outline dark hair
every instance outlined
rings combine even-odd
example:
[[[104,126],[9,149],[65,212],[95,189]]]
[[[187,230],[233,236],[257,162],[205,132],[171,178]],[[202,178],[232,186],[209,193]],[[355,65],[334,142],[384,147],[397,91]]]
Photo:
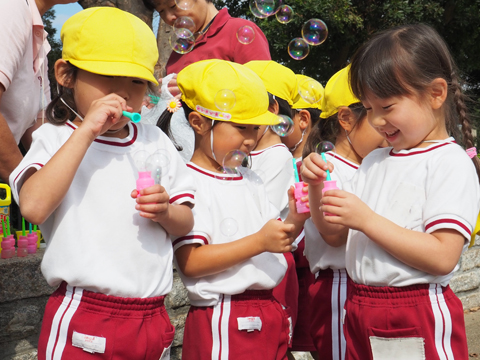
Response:
[[[145,7],[149,10],[154,11],[156,7],[155,6],[156,1],[154,0],[143,0],[143,3]],[[213,0],[204,0],[208,3],[214,2],[213,1]]]
[[[268,93],[269,101],[269,107],[273,106],[275,104],[275,100],[278,104],[279,108],[279,115],[284,115],[290,117],[291,119],[293,115],[292,113],[292,109],[290,105],[287,100],[284,99],[274,95],[270,93]]]
[[[448,83],[448,90],[445,109],[446,128],[448,132],[463,144],[467,149],[474,146],[473,136],[471,130],[471,125],[466,104],[467,98],[462,91],[462,85],[458,69],[444,40],[432,27],[424,24],[417,24],[413,25],[405,25],[381,32],[360,47],[352,59],[350,76],[352,91],[360,99],[364,98],[366,92],[370,92],[374,95],[383,99],[395,96],[413,95],[417,94],[421,96],[425,94],[432,81],[437,78],[442,78]],[[474,156],[473,161],[480,180],[480,159]],[[461,125],[462,135],[458,130],[458,125]]]
[[[325,119],[320,119],[320,121],[316,122],[308,136],[303,149],[302,156],[304,158],[313,152],[316,152],[318,144],[323,141],[328,141],[334,144],[338,135],[343,130],[338,120],[338,112]],[[362,121],[366,120],[366,111],[362,104],[363,103],[355,103],[348,106],[357,120],[354,127]]]
[[[71,107],[75,111],[77,111],[73,97],[73,92],[71,88],[65,87],[57,84],[58,93],[47,106],[46,113],[47,118],[50,123],[58,125],[63,125],[69,120],[73,120],[76,116],[61,100],[61,99]],[[64,81],[69,84],[73,84],[75,82],[78,71],[77,67],[67,62],[69,66],[63,73]]]

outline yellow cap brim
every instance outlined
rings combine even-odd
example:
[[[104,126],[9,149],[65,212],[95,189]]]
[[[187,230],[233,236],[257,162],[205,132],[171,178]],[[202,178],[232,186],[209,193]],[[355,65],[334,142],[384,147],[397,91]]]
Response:
[[[117,76],[134,77],[142,79],[149,81],[158,86],[158,82],[152,74],[150,70],[140,65],[131,63],[119,62],[95,61],[83,61],[71,59],[65,59],[75,66],[83,70],[93,73],[102,75],[113,76]]]

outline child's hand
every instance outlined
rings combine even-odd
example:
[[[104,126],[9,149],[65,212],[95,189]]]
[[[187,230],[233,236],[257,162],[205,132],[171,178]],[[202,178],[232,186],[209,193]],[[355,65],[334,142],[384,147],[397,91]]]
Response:
[[[333,164],[329,162],[325,163],[320,154],[315,153],[311,153],[302,161],[301,172],[302,178],[305,183],[313,185],[318,185],[326,179],[326,170],[333,172],[334,168]]]
[[[140,211],[140,216],[150,219],[157,222],[160,222],[168,216],[169,205],[169,195],[165,190],[163,186],[157,184],[147,188],[140,190],[140,195],[137,199],[138,190],[132,190],[131,197],[136,199],[137,204],[136,204],[135,208]]]
[[[263,252],[282,253],[292,251],[292,244],[295,239],[291,235],[295,228],[294,224],[285,224],[281,221],[272,219],[267,222],[259,231],[257,234],[259,235]]]
[[[335,216],[328,215],[324,216],[325,221],[334,224],[339,224],[349,228],[362,231],[362,230],[371,218],[374,212],[361,200],[353,194],[342,190],[329,190],[324,193],[322,200],[322,206],[319,208],[325,213],[333,214]]]
[[[293,221],[298,222],[303,224],[311,215],[310,212],[302,213],[298,213],[297,211],[296,204],[296,200],[294,194],[295,189],[292,185],[288,190],[289,206],[289,213],[290,217]],[[301,200],[306,203],[307,207],[309,207],[308,198],[308,185],[303,188],[304,196],[302,196]]]
[[[96,100],[92,102],[88,111],[80,127],[81,129],[90,129],[93,139],[104,133],[120,121],[119,120],[123,117],[122,111],[132,111],[133,109],[127,105],[125,99],[115,94],[110,94],[102,98]]]

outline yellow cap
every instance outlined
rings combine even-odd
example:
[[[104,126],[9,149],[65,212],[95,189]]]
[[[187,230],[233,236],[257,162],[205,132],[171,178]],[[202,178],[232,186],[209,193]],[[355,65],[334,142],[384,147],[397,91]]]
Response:
[[[324,89],[322,85],[317,81],[307,76],[299,74],[296,74],[299,90],[300,95],[297,100],[292,106],[292,109],[305,109],[312,108],[321,110],[321,105],[324,95]],[[309,93],[308,95],[319,100],[314,102],[307,102],[302,96],[302,90],[308,91]],[[316,86],[308,86],[314,81]]]
[[[278,123],[278,116],[268,111],[269,103],[267,91],[261,79],[251,70],[240,64],[216,59],[197,62],[189,65],[179,72],[177,76],[177,83],[182,95],[182,101],[190,108],[213,120],[228,121],[242,124],[263,125],[272,125]]]
[[[151,29],[139,18],[129,13],[113,7],[92,7],[76,14],[69,18],[64,24],[61,31],[61,38],[63,45],[62,58],[79,68],[92,73],[111,76],[137,77],[159,85],[154,76],[154,68],[158,58],[158,50],[155,36]]]
[[[278,97],[287,101],[290,106],[299,98],[297,80],[294,72],[288,68],[274,61],[260,60],[247,62],[245,65],[256,73],[263,81],[268,92]]]
[[[322,111],[320,117],[325,119],[333,115],[338,112],[339,107],[344,106],[348,106],[352,104],[360,102],[360,101],[353,93],[350,84],[349,72],[350,70],[350,64],[348,66],[339,71],[330,78],[326,85],[323,99],[321,107]]]

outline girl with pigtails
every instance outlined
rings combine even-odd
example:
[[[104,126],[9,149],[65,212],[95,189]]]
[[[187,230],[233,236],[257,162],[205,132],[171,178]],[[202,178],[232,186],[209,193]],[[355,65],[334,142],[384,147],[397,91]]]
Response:
[[[426,25],[418,24],[394,28],[378,34],[361,47],[352,59],[350,78],[352,90],[366,109],[368,122],[389,142],[390,147],[375,150],[366,156],[352,180],[344,184],[343,190],[332,190],[321,193],[327,169],[335,173],[331,162],[326,163],[315,153],[303,162],[302,177],[309,185],[309,207],[320,207],[317,225],[325,241],[332,246],[346,245],[346,269],[351,280],[343,315],[346,344],[346,359],[468,359],[468,354],[462,304],[448,285],[457,267],[461,255],[467,248],[480,209],[479,160],[475,157],[471,160],[460,144],[468,148],[473,146],[470,123],[455,63],[444,41],[435,30]],[[463,134],[457,134],[459,125]]]

